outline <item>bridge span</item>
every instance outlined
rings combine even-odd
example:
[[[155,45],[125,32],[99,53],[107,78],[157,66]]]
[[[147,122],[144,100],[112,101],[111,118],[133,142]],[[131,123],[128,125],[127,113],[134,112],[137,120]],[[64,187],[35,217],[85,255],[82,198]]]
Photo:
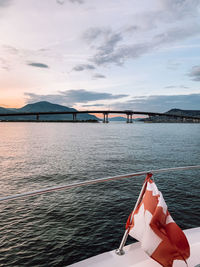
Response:
[[[133,115],[145,115],[150,117],[153,116],[161,116],[175,118],[179,118],[183,120],[181,121],[191,120],[194,122],[200,122],[200,117],[194,116],[189,116],[173,114],[164,113],[150,112],[143,111],[123,110],[83,110],[79,111],[78,110],[74,111],[63,111],[35,112],[18,112],[0,113],[0,119],[1,121],[1,117],[22,116],[31,116],[35,115],[36,116],[36,120],[39,121],[40,116],[43,115],[52,115],[67,114],[71,114],[73,117],[73,121],[77,121],[77,115],[80,114],[103,114],[103,123],[108,123],[108,115],[111,114],[122,114],[127,116],[127,123],[132,123],[133,121]]]

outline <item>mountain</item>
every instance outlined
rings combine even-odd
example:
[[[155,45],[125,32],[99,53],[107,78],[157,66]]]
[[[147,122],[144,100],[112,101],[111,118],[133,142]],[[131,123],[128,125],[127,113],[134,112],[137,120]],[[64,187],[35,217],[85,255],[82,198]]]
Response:
[[[1,107],[0,108],[0,113],[12,113],[8,110],[10,109],[8,109]]]
[[[179,115],[184,116],[199,117],[200,119],[200,110],[186,110],[176,109],[172,109],[168,111],[163,114]],[[181,118],[177,118],[164,116],[151,116],[150,118],[144,119],[144,121],[148,122],[182,122],[182,120]],[[192,119],[186,119],[185,122],[192,122]]]
[[[200,110],[186,110],[176,109],[172,109],[168,111],[167,110],[166,114],[172,114],[179,115],[192,116],[196,116],[196,117],[200,116]]]
[[[109,121],[127,121],[127,118],[126,117],[118,116],[116,117],[111,117],[110,116]],[[134,121],[139,121],[142,119],[138,118],[134,118],[133,121],[136,122]]]
[[[117,117],[111,117],[110,116],[109,121],[124,121],[128,120],[124,117],[119,116]]]
[[[65,106],[60,105],[51,103],[46,101],[43,101],[35,103],[31,104],[28,104],[21,108],[17,109],[17,112],[45,112],[68,111],[77,111],[73,108],[69,108]]]
[[[0,107],[0,113],[7,113],[34,112],[49,112],[76,111],[76,109],[56,104],[51,103],[46,101],[42,101],[40,102],[35,103],[31,104],[28,104],[21,108],[15,109],[7,109]],[[61,114],[55,115],[57,114],[53,115],[41,115],[39,116],[39,120],[44,121],[69,121],[73,120],[73,115],[71,114]],[[13,121],[36,121],[36,116],[34,115],[32,116],[10,116],[0,117],[0,120]],[[78,114],[77,116],[77,120],[82,121],[100,121],[98,120],[100,119],[93,115],[87,114]]]

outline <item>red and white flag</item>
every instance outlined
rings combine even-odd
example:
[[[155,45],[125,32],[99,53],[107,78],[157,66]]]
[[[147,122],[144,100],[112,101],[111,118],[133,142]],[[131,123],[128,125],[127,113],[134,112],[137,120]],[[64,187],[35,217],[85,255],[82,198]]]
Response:
[[[189,244],[183,232],[174,221],[170,215],[168,211],[167,206],[161,193],[158,189],[154,182],[151,178],[152,174],[148,174],[145,181],[142,193],[142,198],[135,210],[131,213],[129,217],[126,225],[126,229],[129,229],[129,235],[141,242],[141,246],[144,251],[152,258],[165,267],[171,267],[174,260],[184,260],[186,263],[186,259],[190,256],[190,249]]]

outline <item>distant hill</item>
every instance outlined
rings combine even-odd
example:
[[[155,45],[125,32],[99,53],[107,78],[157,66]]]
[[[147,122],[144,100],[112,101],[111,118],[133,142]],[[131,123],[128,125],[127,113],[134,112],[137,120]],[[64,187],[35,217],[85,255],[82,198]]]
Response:
[[[110,116],[109,121],[124,121],[128,120],[124,117],[119,116],[117,117],[111,117]]]
[[[200,118],[200,110],[186,110],[176,109],[172,109],[164,113],[166,114],[177,115],[185,116],[198,117]],[[150,118],[144,119],[144,121],[148,122],[180,122],[183,120],[180,118],[176,118],[164,116],[151,116]],[[192,121],[191,119],[187,119],[186,122],[190,122]]]
[[[8,109],[0,107],[0,113],[9,113],[10,111]]]
[[[109,117],[109,121],[127,121],[127,118],[126,117],[118,116],[116,117]],[[140,119],[136,118],[134,118],[133,121],[140,121]]]
[[[186,110],[176,109],[172,109],[168,111],[167,110],[166,114],[173,114],[178,115],[193,116],[198,116],[196,117],[200,116],[200,110]]]
[[[32,104],[28,104],[21,108],[17,109],[17,112],[40,112],[57,111],[77,111],[73,108],[71,108],[64,106],[60,105],[51,103],[46,101],[40,101],[42,102],[37,102]]]
[[[4,114],[9,113],[13,113],[13,110],[9,109],[11,108],[6,108],[0,107],[0,113],[2,114],[6,113]]]
[[[49,112],[70,111],[76,111],[76,109],[56,104],[51,103],[46,101],[43,101],[35,103],[31,104],[28,104],[21,108],[15,109],[8,109],[0,107],[0,113],[10,113],[17,112],[15,113],[26,112]],[[73,120],[73,118],[72,114],[60,114],[58,115],[41,115],[39,116],[39,120],[44,121],[68,121]],[[6,116],[4,117],[0,117],[0,121],[4,120],[9,121],[36,121],[36,116]],[[86,121],[90,120],[99,121],[99,120],[100,119],[93,115],[87,114],[78,114],[77,116],[77,120],[82,121]]]

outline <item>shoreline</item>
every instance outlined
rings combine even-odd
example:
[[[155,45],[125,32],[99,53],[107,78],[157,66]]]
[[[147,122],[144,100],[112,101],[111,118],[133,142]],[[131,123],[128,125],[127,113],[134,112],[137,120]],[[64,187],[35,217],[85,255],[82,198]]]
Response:
[[[0,122],[0,123],[9,122],[27,122],[25,123],[34,122],[39,123],[46,122],[67,123],[98,123],[101,121],[93,120],[86,120],[82,121],[78,120],[74,121],[70,120],[61,120],[63,121],[59,120],[38,120],[40,121],[34,120],[27,120],[29,121],[25,120],[3,120],[1,121]]]

